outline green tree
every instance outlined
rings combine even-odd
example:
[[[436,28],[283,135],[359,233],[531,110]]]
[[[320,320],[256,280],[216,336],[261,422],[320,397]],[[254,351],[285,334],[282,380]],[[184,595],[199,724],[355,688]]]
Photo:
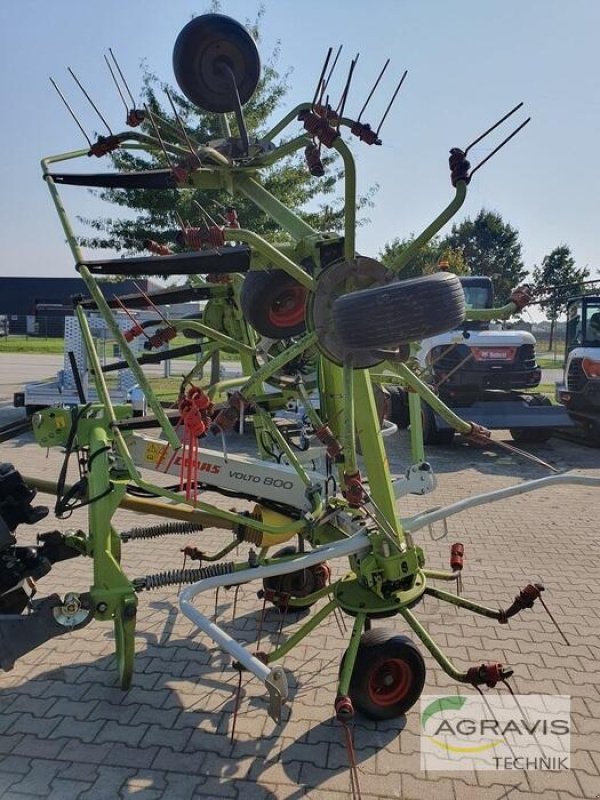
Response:
[[[235,206],[242,226],[273,239],[281,238],[282,234],[275,222],[250,202],[239,196],[233,197],[224,191],[210,193],[195,189],[151,190],[102,189],[96,192],[97,196],[123,210],[123,215],[80,220],[91,228],[91,233],[79,239],[84,246],[130,252],[140,252],[146,239],[172,245],[178,217],[192,225],[200,224],[201,218],[198,203],[214,218],[220,221],[219,215],[230,203]],[[324,178],[315,178],[310,175],[304,161],[302,151],[261,172],[259,179],[264,187],[318,230],[340,230],[343,226],[343,201],[337,194],[341,170],[337,154],[323,150],[322,160],[326,170]],[[191,142],[203,143],[223,137],[221,115],[201,111],[174,88],[163,82],[144,65],[143,74],[142,100],[150,110],[163,139],[186,147],[186,139],[166,97],[159,96],[162,91],[168,91]],[[278,68],[279,47],[263,62],[261,79],[254,95],[243,108],[250,135],[259,137],[267,131],[289,88],[290,69],[281,73]],[[155,156],[142,151],[117,150],[110,156],[114,167],[120,171],[135,171],[168,167],[166,158],[159,152]],[[260,44],[259,24],[264,11],[260,10],[255,23],[246,25]],[[156,138],[154,126],[147,118],[141,126],[143,132]],[[371,204],[372,190],[359,200],[358,207],[363,208]],[[237,133],[234,117],[230,114],[230,122],[233,136]],[[211,11],[219,10],[217,4],[213,4]]]
[[[435,237],[422,247],[417,253],[399,273],[401,279],[410,278],[439,271],[441,261],[447,261],[449,271],[460,275],[469,274],[461,252],[444,246],[439,237]],[[379,255],[380,259],[385,266],[393,269],[398,263],[400,258],[416,238],[414,234],[403,239],[397,238],[386,244]]]
[[[539,301],[540,308],[544,311],[551,324],[548,350],[552,350],[555,324],[559,316],[566,312],[566,302],[571,297],[584,292],[583,282],[590,276],[590,271],[586,267],[577,268],[569,247],[565,244],[560,244],[544,257],[540,266],[535,266],[533,270],[534,289]]]
[[[466,219],[462,223],[453,225],[450,233],[442,240],[441,245],[452,250],[457,250],[461,252],[470,274],[488,276],[493,279],[497,301],[501,304],[508,302],[512,290],[524,281],[527,273],[521,255],[522,248],[517,230],[503,220],[499,213],[482,209],[474,220]]]

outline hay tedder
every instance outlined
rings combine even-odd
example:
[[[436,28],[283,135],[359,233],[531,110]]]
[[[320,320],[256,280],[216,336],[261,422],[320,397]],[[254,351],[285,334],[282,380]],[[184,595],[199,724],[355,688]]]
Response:
[[[100,402],[88,402],[82,387],[77,407],[50,407],[33,415],[33,431],[39,446],[64,449],[64,467],[54,482],[25,477],[6,464],[0,477],[0,665],[8,670],[20,656],[57,635],[70,635],[93,620],[113,623],[120,685],[126,690],[133,677],[136,609],[146,590],[180,585],[179,608],[202,632],[232,656],[235,667],[252,672],[268,689],[270,714],[278,720],[289,690],[280,659],[335,612],[353,619],[335,693],[336,717],[347,721],[356,710],[378,720],[402,715],[418,700],[425,682],[425,663],[419,650],[408,638],[376,625],[381,618],[401,618],[447,674],[468,685],[493,687],[513,674],[508,666],[493,662],[461,667],[452,663],[418,620],[418,604],[427,595],[503,623],[541,597],[543,585],[530,583],[505,607],[489,608],[460,596],[463,545],[452,545],[450,571],[430,566],[414,536],[420,529],[469,507],[559,483],[598,485],[598,479],[558,474],[456,502],[446,507],[403,519],[396,504],[407,493],[423,494],[435,489],[435,479],[423,451],[420,406],[422,400],[474,444],[489,442],[489,431],[455,416],[411,369],[411,343],[456,327],[466,315],[459,279],[448,271],[402,281],[402,269],[462,206],[473,173],[466,148],[449,151],[453,199],[410,247],[394,270],[355,251],[357,197],[354,156],[344,138],[346,132],[368,146],[380,145],[379,128],[344,114],[354,61],[336,110],[328,102],[329,52],[311,102],[301,103],[259,138],[248,131],[243,109],[259,82],[260,63],[254,40],[243,26],[228,17],[211,13],[191,20],[178,35],[172,60],[182,94],[204,112],[219,115],[222,137],[206,142],[194,141],[175,112],[175,124],[168,124],[149,109],[126,108],[131,131],[99,137],[85,149],[43,159],[43,173],[89,298],[76,300],[76,311]],[[64,207],[60,189],[65,185],[177,193],[227,191],[232,198],[219,223],[202,210],[199,226],[184,223],[172,233],[173,246],[146,242],[153,255],[89,260],[81,251]],[[197,595],[261,580],[263,598],[283,610],[312,609],[296,632],[270,653],[254,652],[237,642],[197,607]],[[273,164],[302,150],[315,181],[323,172],[322,149],[334,152],[343,164],[344,233],[320,232],[266,190],[260,178]],[[123,542],[211,527],[228,532],[218,553],[200,552],[202,564],[196,568],[166,571],[131,580],[119,565]],[[149,415],[133,418],[127,405],[113,405],[102,366],[86,318],[87,309],[101,314],[147,401]],[[394,382],[410,389],[411,454],[404,478],[392,481],[382,438],[395,429],[381,414],[380,385]],[[198,362],[183,380],[176,409],[166,409],[155,396],[142,367],[153,351],[182,333],[191,343],[161,349],[160,359],[197,352]],[[55,492],[58,518],[83,505],[89,514],[87,531],[42,533],[37,548],[17,545],[17,524],[39,522],[47,511],[31,505],[36,488]],[[79,556],[93,559],[93,585],[73,588],[66,596],[31,597],[30,582],[47,574],[56,561]],[[189,276],[185,286],[108,302],[97,286],[98,277],[114,276]],[[57,165],[131,149],[165,163],[166,167],[126,172],[60,172]],[[253,203],[278,226],[277,245],[242,225],[233,206],[237,196]],[[111,520],[119,506],[176,520],[119,533]],[[241,374],[236,378],[200,380],[201,367],[225,351],[238,358]],[[250,423],[257,443],[253,454],[227,453],[226,433]],[[157,307],[190,299],[207,301],[201,318],[172,319]],[[518,289],[505,308],[468,311],[480,319],[507,316],[527,303],[527,289]],[[156,309],[154,326],[136,324],[132,310]],[[67,464],[76,453],[81,477],[68,485]],[[148,478],[149,470],[177,475],[176,485]],[[251,511],[230,510],[232,497],[254,502]],[[227,507],[203,499],[205,488],[223,495]],[[329,565],[346,558],[348,571],[337,579]],[[145,356],[135,352],[130,342],[145,336]],[[239,561],[225,559],[246,543]],[[453,591],[435,588],[435,581],[447,582]],[[124,79],[114,60],[112,77]],[[131,316],[131,328],[122,325],[123,313]]]

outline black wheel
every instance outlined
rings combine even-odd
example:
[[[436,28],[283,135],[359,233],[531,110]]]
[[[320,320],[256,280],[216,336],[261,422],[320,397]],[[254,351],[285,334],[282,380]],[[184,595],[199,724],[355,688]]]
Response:
[[[553,435],[553,428],[539,427],[537,428],[509,428],[512,439],[518,443],[544,443]],[[544,396],[539,396],[533,395],[529,404],[531,406],[539,406],[546,407],[552,405],[550,399]]]
[[[241,308],[245,318],[258,333],[271,339],[284,339],[299,335],[305,331],[305,307],[307,290],[282,270],[271,270],[267,271],[251,271],[245,277],[240,296]]]
[[[350,293],[341,297],[335,302],[333,313],[337,334],[347,349],[368,350],[380,347],[393,346],[418,340],[441,333],[456,327],[463,321],[465,312],[464,293],[458,277],[450,273],[439,273],[411,279]]]
[[[424,660],[420,652],[408,638],[383,629],[372,629],[362,635],[350,683],[349,695],[356,709],[371,719],[390,719],[403,715],[416,703],[422,692],[425,683],[426,669]]]
[[[390,396],[390,410],[389,419],[401,429],[406,429],[410,423],[410,419],[408,401],[408,397],[406,391],[400,387],[394,386],[387,386]]]
[[[245,104],[253,95],[260,78],[260,59],[256,45],[250,33],[236,20],[222,14],[205,14],[191,20],[178,35],[173,51],[173,67],[176,80],[183,94],[193,103],[205,111],[225,113],[236,110],[235,94],[232,88],[229,72],[223,68],[228,67],[234,74],[241,104]]]
[[[292,599],[296,600],[306,597],[324,587],[329,581],[330,571],[328,565],[324,563],[305,569],[301,569],[285,575],[267,578],[263,579],[263,589],[287,595]],[[275,552],[272,557],[276,558],[295,555],[299,552],[295,545],[290,545]],[[308,601],[306,604],[289,606],[288,611],[300,611],[310,607],[313,603]],[[281,610],[285,610],[285,605],[275,603]]]

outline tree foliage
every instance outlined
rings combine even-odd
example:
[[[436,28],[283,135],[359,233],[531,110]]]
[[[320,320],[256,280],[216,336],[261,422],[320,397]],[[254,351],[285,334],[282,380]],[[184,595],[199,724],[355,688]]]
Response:
[[[173,245],[173,238],[178,226],[177,217],[193,225],[200,224],[201,216],[197,203],[219,222],[224,206],[235,205],[242,226],[273,239],[281,239],[282,233],[275,222],[253,204],[239,196],[232,197],[225,190],[208,192],[198,189],[145,190],[102,189],[94,193],[122,211],[114,216],[80,220],[91,228],[91,233],[80,239],[82,245],[94,248],[109,248],[117,251],[140,252],[145,238]],[[259,182],[289,208],[295,211],[317,230],[340,230],[343,225],[343,201],[337,194],[338,183],[342,174],[336,154],[321,154],[326,171],[324,178],[315,178],[308,173],[301,151],[260,172]],[[161,94],[167,90],[192,143],[204,143],[223,138],[221,115],[204,112],[196,107],[178,91],[161,80],[143,64],[142,100],[149,109],[163,139],[186,147],[186,139],[166,97]],[[243,108],[249,134],[260,138],[267,132],[289,89],[290,70],[280,72],[278,68],[279,50],[278,46],[271,56],[263,62],[261,79],[254,95]],[[113,167],[120,171],[135,171],[169,167],[162,152],[150,154],[140,150],[117,150],[111,156]],[[259,29],[262,9],[255,22],[247,26],[260,43]],[[154,126],[147,118],[142,125],[142,132],[156,138]],[[371,204],[372,190],[358,201],[358,207],[363,208]],[[231,134],[237,135],[234,117],[230,114]],[[218,5],[213,4],[212,11],[218,10]]]
[[[501,305],[509,300],[512,289],[524,281],[527,273],[522,258],[522,248],[517,230],[503,220],[499,213],[482,209],[474,220],[466,219],[461,223],[453,225],[451,232],[441,242],[441,246],[461,252],[469,274],[489,276],[494,282],[496,297]]]
[[[424,246],[416,254],[398,274],[401,279],[416,277],[426,274],[430,274],[439,271],[441,262],[447,262],[449,271],[461,275],[468,274],[468,270],[460,251],[451,249],[444,244],[439,237],[434,237]],[[384,265],[393,269],[399,262],[400,258],[416,238],[414,234],[402,239],[398,238],[385,245],[379,256]]]
[[[568,246],[563,243],[553,249],[549,254],[544,257],[540,266],[535,266],[533,270],[533,277],[535,292],[540,299],[539,304],[550,320],[555,320],[566,311],[566,303],[569,298],[584,292],[583,282],[590,276],[590,271],[586,267],[578,268]]]

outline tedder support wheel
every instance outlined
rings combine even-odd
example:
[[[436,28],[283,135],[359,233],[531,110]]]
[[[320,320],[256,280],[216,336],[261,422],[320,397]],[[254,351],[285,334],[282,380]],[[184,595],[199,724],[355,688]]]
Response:
[[[324,563],[284,575],[267,578],[263,579],[263,590],[285,595],[296,601],[300,600],[321,589],[328,583],[330,572],[328,565]],[[296,555],[299,551],[295,545],[291,545],[274,552],[273,558]],[[287,611],[301,611],[310,607],[315,601],[303,603],[296,603],[287,607]],[[274,601],[276,606],[282,611],[286,609],[286,604]]]
[[[236,110],[237,100],[231,84],[230,71],[234,76],[239,100],[242,106],[252,97],[260,78],[260,59],[256,45],[250,33],[236,20],[222,14],[210,13],[193,18],[182,30],[175,43],[173,55],[173,69],[179,87],[188,100],[205,111],[223,113]]]
[[[349,695],[356,709],[371,719],[390,719],[403,715],[416,703],[422,692],[425,683],[426,669],[424,660],[420,652],[408,638],[383,629],[372,629],[362,635],[350,683]]]
[[[430,337],[457,327],[463,321],[465,312],[464,293],[458,277],[451,273],[442,272],[397,282],[347,294],[339,298],[335,303],[333,312],[337,333],[347,349],[368,350],[379,347],[393,346]]]
[[[305,307],[307,290],[282,270],[275,269],[266,271],[251,271],[245,276],[240,298],[241,308],[245,318],[258,333],[271,339],[283,339],[299,335],[305,331]]]
[[[518,443],[542,443],[547,441],[553,434],[553,428],[539,427],[537,428],[511,428],[510,433],[513,440]],[[533,396],[529,406],[551,406],[552,404],[549,398],[542,396]]]

